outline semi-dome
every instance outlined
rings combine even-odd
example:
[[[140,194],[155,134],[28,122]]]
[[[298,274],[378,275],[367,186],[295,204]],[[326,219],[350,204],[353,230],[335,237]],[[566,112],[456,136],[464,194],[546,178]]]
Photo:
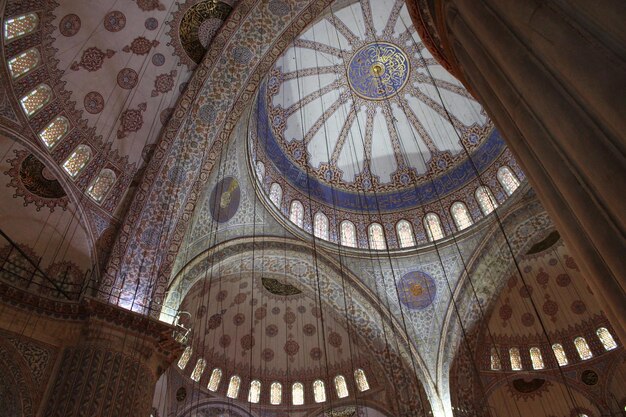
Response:
[[[341,8],[335,6],[301,34],[277,61],[259,91],[250,124],[250,146],[255,171],[270,200],[294,223],[324,239],[350,246],[379,249],[412,246],[463,229],[492,210],[481,210],[475,194],[482,185],[490,188],[483,192],[495,207],[508,194],[496,180],[498,169],[506,165],[517,183],[521,174],[493,124],[471,94],[431,56],[412,26],[406,6],[398,8],[392,0],[367,3],[356,2]],[[398,233],[398,221],[408,220],[412,238],[403,240]],[[371,244],[371,224],[381,225],[376,233],[383,234],[384,245]],[[436,214],[441,231],[423,226],[430,221],[426,213]],[[459,223],[451,213],[459,202],[466,221]]]

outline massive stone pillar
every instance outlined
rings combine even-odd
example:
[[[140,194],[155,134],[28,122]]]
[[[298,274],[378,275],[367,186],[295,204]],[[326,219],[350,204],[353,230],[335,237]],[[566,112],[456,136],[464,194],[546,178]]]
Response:
[[[43,344],[53,351],[56,359],[49,377],[38,377],[39,384],[25,389],[33,391],[31,397],[37,397],[37,391],[44,393],[42,401],[32,407],[36,415],[44,417],[122,417],[149,416],[156,380],[180,354],[183,347],[173,339],[173,327],[145,316],[93,299],[84,299],[80,302],[53,301],[0,284],[0,328],[16,339]]]
[[[586,274],[591,288],[603,299],[606,312],[622,340],[626,341],[626,197],[626,98],[626,3],[620,0],[603,0],[596,2],[580,0],[412,0],[413,18],[421,33],[426,33],[432,49],[481,101],[523,167],[532,185]]]

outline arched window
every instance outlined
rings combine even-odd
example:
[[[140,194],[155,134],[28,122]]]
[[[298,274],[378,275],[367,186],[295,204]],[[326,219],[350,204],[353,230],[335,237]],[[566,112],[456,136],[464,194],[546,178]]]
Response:
[[[324,382],[321,380],[314,380],[313,385],[314,401],[317,403],[321,403],[326,401],[326,397],[325,386]]]
[[[12,40],[19,37],[27,34],[33,31],[37,26],[39,21],[38,17],[36,13],[30,13],[24,15],[6,19],[4,26],[4,34],[5,40]]]
[[[508,166],[503,166],[498,169],[497,174],[497,178],[507,194],[509,196],[519,187],[520,183],[518,179],[512,171]]]
[[[348,396],[348,391],[347,384],[345,378],[341,375],[337,375],[334,379],[335,386],[338,398],[344,398]]]
[[[266,171],[264,163],[260,161],[257,161],[256,164],[256,173],[258,178],[260,182],[263,182],[264,176],[265,178],[265,173]]]
[[[261,382],[258,380],[253,380],[251,383],[249,392],[248,397],[248,401],[252,403],[258,403],[260,399],[261,389]]]
[[[372,223],[368,228],[369,245],[371,249],[378,250],[382,250],[386,249],[385,235],[384,234],[383,228],[380,224],[376,223]]]
[[[41,84],[31,91],[25,96],[20,99],[21,104],[24,111],[29,118],[31,116],[39,110],[49,102],[52,96],[52,91],[47,84]]]
[[[560,366],[564,366],[568,365],[568,361],[567,356],[564,349],[562,345],[558,343],[552,345],[552,349],[554,353],[555,357],[557,361]]]
[[[230,381],[228,387],[226,396],[229,398],[235,399],[238,397],[241,381],[240,377],[236,375],[233,375],[230,379]]]
[[[73,152],[66,160],[63,164],[64,170],[74,179],[78,174],[85,166],[91,158],[91,149],[86,145],[79,145]]]
[[[280,405],[282,401],[282,387],[281,383],[277,382],[273,382],[271,385],[270,390],[270,403],[273,405]]]
[[[589,347],[585,338],[583,337],[577,337],[574,341],[575,346],[578,352],[579,356],[582,360],[587,360],[593,357],[593,355]]]
[[[396,230],[400,247],[403,248],[411,247],[415,246],[415,240],[413,230],[411,225],[408,221],[404,219],[399,221],[396,225]]]
[[[351,221],[345,220],[341,223],[340,228],[341,234],[340,239],[340,243],[345,246],[352,247],[357,247],[356,233],[356,229],[354,224]]]
[[[304,219],[304,207],[302,203],[297,200],[293,200],[291,204],[290,211],[290,221],[297,225],[298,227],[302,228]]]
[[[603,327],[597,329],[596,333],[606,351],[612,350],[616,348],[617,348],[617,344],[609,330]]]
[[[533,369],[537,370],[544,369],[544,364],[542,356],[541,351],[538,347],[533,347],[529,350]]]
[[[197,362],[191,375],[191,379],[197,382],[199,381],[206,366],[206,362],[203,358],[199,358]]]
[[[491,370],[501,370],[501,363],[499,354],[497,350],[497,348],[492,346],[491,348],[490,357],[490,364]]]
[[[465,203],[457,201],[453,203],[450,210],[455,224],[458,231],[460,231],[465,229],[473,224],[473,220],[472,219]]]
[[[87,189],[87,192],[89,196],[99,203],[103,201],[104,198],[116,180],[116,175],[112,170],[108,169],[103,169],[96,178]]]
[[[277,183],[272,183],[271,187],[270,188],[270,192],[269,197],[273,204],[279,208],[281,207],[282,199],[282,190],[281,186]]]
[[[365,373],[362,368],[361,370],[360,368],[354,371],[355,380],[357,388],[360,392],[368,391],[370,387],[366,377]]]
[[[479,186],[476,190],[475,197],[483,214],[486,216],[495,210],[498,206],[497,200],[490,189],[485,186]]]
[[[178,361],[177,366],[182,370],[184,370],[192,354],[192,348],[191,346],[187,346]]]
[[[214,368],[211,374],[209,381],[206,388],[213,392],[216,392],[219,386],[222,377],[222,373],[221,369],[217,368]]]
[[[13,78],[17,78],[25,74],[34,68],[39,64],[40,60],[40,54],[36,48],[32,48],[10,59],[8,62],[9,69]]]
[[[438,215],[434,213],[428,213],[424,218],[424,227],[426,231],[427,235],[429,241],[433,241],[438,240],[444,237],[443,229]]]
[[[328,240],[329,238],[329,223],[328,219],[325,214],[321,212],[317,212],[314,217],[314,236],[321,239]]]
[[[514,347],[509,349],[510,362],[511,364],[511,369],[515,371],[522,370],[522,365],[520,353],[519,349],[516,347]]]
[[[63,137],[67,133],[69,129],[69,121],[63,116],[57,116],[39,133],[39,137],[46,146],[49,149],[53,148]]]
[[[302,383],[298,382],[297,382],[292,385],[292,401],[293,405],[303,405],[304,403],[304,387]]]

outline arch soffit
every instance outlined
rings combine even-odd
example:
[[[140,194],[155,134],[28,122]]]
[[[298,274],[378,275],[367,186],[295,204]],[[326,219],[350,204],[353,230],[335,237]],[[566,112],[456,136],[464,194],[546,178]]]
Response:
[[[456,354],[459,341],[461,336],[457,330],[459,318],[455,312],[457,310],[465,327],[471,327],[479,317],[472,316],[480,305],[486,314],[497,299],[501,289],[504,284],[501,279],[502,275],[506,275],[514,266],[507,250],[501,252],[500,248],[507,248],[507,242],[503,237],[498,221],[494,223],[477,246],[471,258],[466,261],[466,271],[461,275],[456,286],[453,299],[458,309],[450,302],[443,324],[438,355],[438,372],[437,379],[440,384],[447,379],[452,361]],[[553,226],[547,214],[534,195],[526,192],[508,211],[500,215],[500,221],[508,235],[515,238],[507,240],[517,257],[532,245],[541,236],[545,235]],[[483,279],[470,282],[470,276],[475,277],[488,270]],[[531,233],[527,233],[524,229],[532,222],[536,223]],[[497,273],[493,273],[493,268],[498,263]],[[479,303],[475,303],[477,295]]]
[[[400,343],[396,346],[392,343],[388,344],[389,349],[407,369],[416,371],[420,382],[427,393],[433,408],[438,405],[431,402],[437,400],[437,390],[424,362],[415,345],[409,341],[398,320],[386,309],[382,308],[375,295],[344,265],[340,265],[334,260],[317,251],[317,262],[311,262],[310,266],[315,269],[317,264],[320,280],[329,284],[326,288],[323,303],[338,312],[345,315],[345,307],[343,300],[343,282],[349,286],[349,310],[351,317],[351,325],[375,330],[379,337],[390,332],[400,336]],[[226,263],[234,263],[238,272],[253,272],[254,268],[247,271],[242,260],[245,256],[262,249],[263,257],[280,259],[284,262],[292,261],[302,263],[304,254],[309,255],[313,261],[314,252],[311,244],[299,240],[267,237],[243,238],[229,241],[213,247],[197,256],[182,269],[170,284],[164,304],[164,311],[170,314],[175,313],[188,291],[205,276],[220,276]],[[313,276],[311,281],[303,280],[300,275],[287,273],[285,268],[285,274],[309,296],[316,293],[318,289],[314,286],[317,273]],[[385,356],[385,352],[377,352],[373,350],[383,369],[390,369],[393,365]],[[372,339],[365,340],[371,347]],[[376,321],[376,315],[380,317],[382,321]],[[210,259],[213,265],[207,265]],[[413,360],[409,357],[408,350]]]
[[[62,170],[62,168],[56,162],[52,161],[49,155],[42,151],[42,149],[31,141],[26,139],[22,135],[8,127],[0,124],[0,140],[4,139],[15,142],[22,146],[37,157],[54,175],[55,179],[59,181],[75,208],[75,212],[78,212],[80,216],[79,221],[83,228],[89,240],[89,254],[93,265],[99,265],[98,260],[98,256],[95,242],[97,234],[92,224],[86,220],[90,218],[85,207],[81,202],[85,200],[86,196],[79,192],[68,177]],[[94,271],[98,277],[100,272],[98,268],[94,268]]]
[[[332,0],[291,1],[294,11],[290,16],[272,19],[267,2],[252,0],[241,0],[214,39],[201,64],[194,73],[159,141],[131,204],[112,251],[102,288],[108,290],[118,285],[120,294],[127,293],[123,276],[131,272],[141,280],[150,281],[150,275],[156,275],[157,282],[150,285],[154,294],[141,294],[146,298],[162,301],[173,264],[203,187],[219,156],[222,149],[263,77],[293,39],[330,4]],[[164,232],[162,250],[168,253],[159,257],[154,249],[141,240],[141,235],[161,212],[168,209],[178,214]],[[203,152],[188,152],[192,156],[186,167],[185,184],[173,183],[167,178],[171,170],[177,168],[178,155],[189,145],[207,150]],[[233,62],[231,54],[235,45],[248,47],[253,58],[248,62]],[[142,260],[154,264],[156,273],[149,274],[140,267]],[[258,32],[246,30],[247,27],[262,27],[268,27],[263,36],[258,36]],[[201,117],[208,108],[212,120]],[[164,185],[156,186],[160,179]]]

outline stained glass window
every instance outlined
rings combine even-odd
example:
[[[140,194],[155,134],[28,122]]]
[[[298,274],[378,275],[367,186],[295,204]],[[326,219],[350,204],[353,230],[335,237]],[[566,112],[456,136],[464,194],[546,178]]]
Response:
[[[199,381],[206,366],[206,362],[203,358],[199,358],[197,362],[191,375],[191,379],[197,382]]]
[[[354,224],[351,221],[345,220],[341,224],[340,228],[341,230],[341,244],[345,246],[352,247],[357,247],[356,233],[356,229]]]
[[[497,200],[490,189],[485,186],[481,186],[476,189],[475,196],[476,199],[482,212],[485,216],[489,214],[495,210],[498,206]]]
[[[335,386],[337,394],[339,398],[344,398],[348,396],[348,390],[345,378],[341,375],[337,375],[334,379]]]
[[[192,354],[192,348],[191,346],[187,346],[184,351],[179,360],[177,364],[180,369],[184,370]]]
[[[400,220],[396,225],[396,230],[400,247],[403,248],[415,246],[415,240],[413,230],[411,224],[406,220]]]
[[[238,397],[241,381],[240,377],[235,375],[230,378],[230,381],[228,387],[226,396],[229,398],[235,399]]]
[[[438,215],[434,213],[428,213],[424,218],[424,225],[427,235],[429,241],[433,241],[438,240],[444,237],[443,229]]]
[[[282,401],[282,387],[281,383],[277,382],[273,382],[271,385],[270,390],[270,403],[273,405],[280,405]]]
[[[39,84],[36,88],[29,92],[26,96],[22,97],[20,101],[24,111],[26,115],[30,117],[39,110],[45,105],[49,102],[52,96],[52,92],[50,88],[47,84]]]
[[[538,347],[531,347],[529,353],[530,351],[530,355],[533,369],[537,370],[542,369],[544,369],[544,364],[542,356],[541,351]]]
[[[304,387],[302,383],[298,382],[297,382],[292,385],[292,401],[293,405],[303,405],[304,403]]]
[[[78,174],[85,166],[91,158],[91,149],[86,145],[79,145],[73,152],[66,160],[63,165],[64,170],[74,179]]]
[[[13,78],[17,78],[25,74],[34,68],[39,64],[40,58],[40,54],[36,48],[32,48],[12,58],[8,61],[8,65]]]
[[[511,365],[511,369],[515,371],[522,370],[522,365],[520,353],[519,349],[516,347],[514,347],[509,349],[509,353]]]
[[[520,184],[520,182],[512,171],[508,166],[503,166],[498,169],[497,174],[497,178],[507,194],[510,195],[517,189]]]
[[[465,229],[473,224],[473,221],[469,212],[466,205],[462,202],[456,201],[458,202],[453,203],[450,210],[455,224],[458,231],[460,231]]]
[[[33,31],[37,27],[38,23],[38,15],[34,13],[30,13],[20,16],[6,19],[4,27],[4,36],[6,40],[11,40],[29,33]]]
[[[574,341],[575,346],[581,359],[583,360],[587,360],[593,357],[593,355],[585,338],[583,337],[577,337]]]
[[[603,327],[597,329],[596,333],[602,344],[607,351],[617,348],[617,344],[609,330]]]
[[[209,381],[206,388],[213,392],[217,391],[220,382],[222,377],[222,373],[221,369],[217,368],[214,368],[212,372]]]
[[[256,172],[258,179],[262,182],[265,176],[265,166],[263,162],[259,161],[256,164]]]
[[[304,207],[301,202],[297,200],[293,200],[291,204],[290,211],[290,220],[299,227],[302,228],[304,219]]]
[[[270,196],[269,194],[270,200],[274,205],[280,208],[281,207],[282,197],[282,190],[281,186],[277,183],[273,183],[270,188]]]
[[[317,403],[321,403],[326,401],[326,397],[325,386],[324,382],[321,380],[314,380],[313,385],[314,401]]]
[[[562,345],[558,343],[552,345],[552,349],[554,353],[555,357],[557,361],[560,366],[564,366],[568,364],[568,361],[567,356],[564,349]]]
[[[372,223],[368,228],[369,244],[371,249],[382,250],[386,249],[385,235],[384,234],[383,228],[380,224],[376,223]]]
[[[258,380],[253,380],[250,386],[250,390],[248,396],[248,401],[252,403],[258,403],[260,399],[261,389],[261,382]]]
[[[64,135],[68,132],[69,128],[69,122],[66,117],[60,116],[56,116],[39,134],[40,138],[46,146],[46,147],[50,149],[63,138]]]
[[[321,212],[317,212],[314,217],[314,233],[315,237],[326,240],[328,240],[329,236],[329,225],[328,218]]]
[[[112,170],[108,169],[103,169],[96,178],[91,184],[87,190],[88,195],[92,198],[97,202],[100,203],[104,198],[116,180],[116,175]]]
[[[496,347],[491,347],[490,362],[490,363],[491,370],[501,370],[501,363],[499,354]]]
[[[357,388],[360,392],[368,391],[370,387],[366,377],[365,373],[362,368],[361,370],[360,368],[354,371],[355,380]]]

